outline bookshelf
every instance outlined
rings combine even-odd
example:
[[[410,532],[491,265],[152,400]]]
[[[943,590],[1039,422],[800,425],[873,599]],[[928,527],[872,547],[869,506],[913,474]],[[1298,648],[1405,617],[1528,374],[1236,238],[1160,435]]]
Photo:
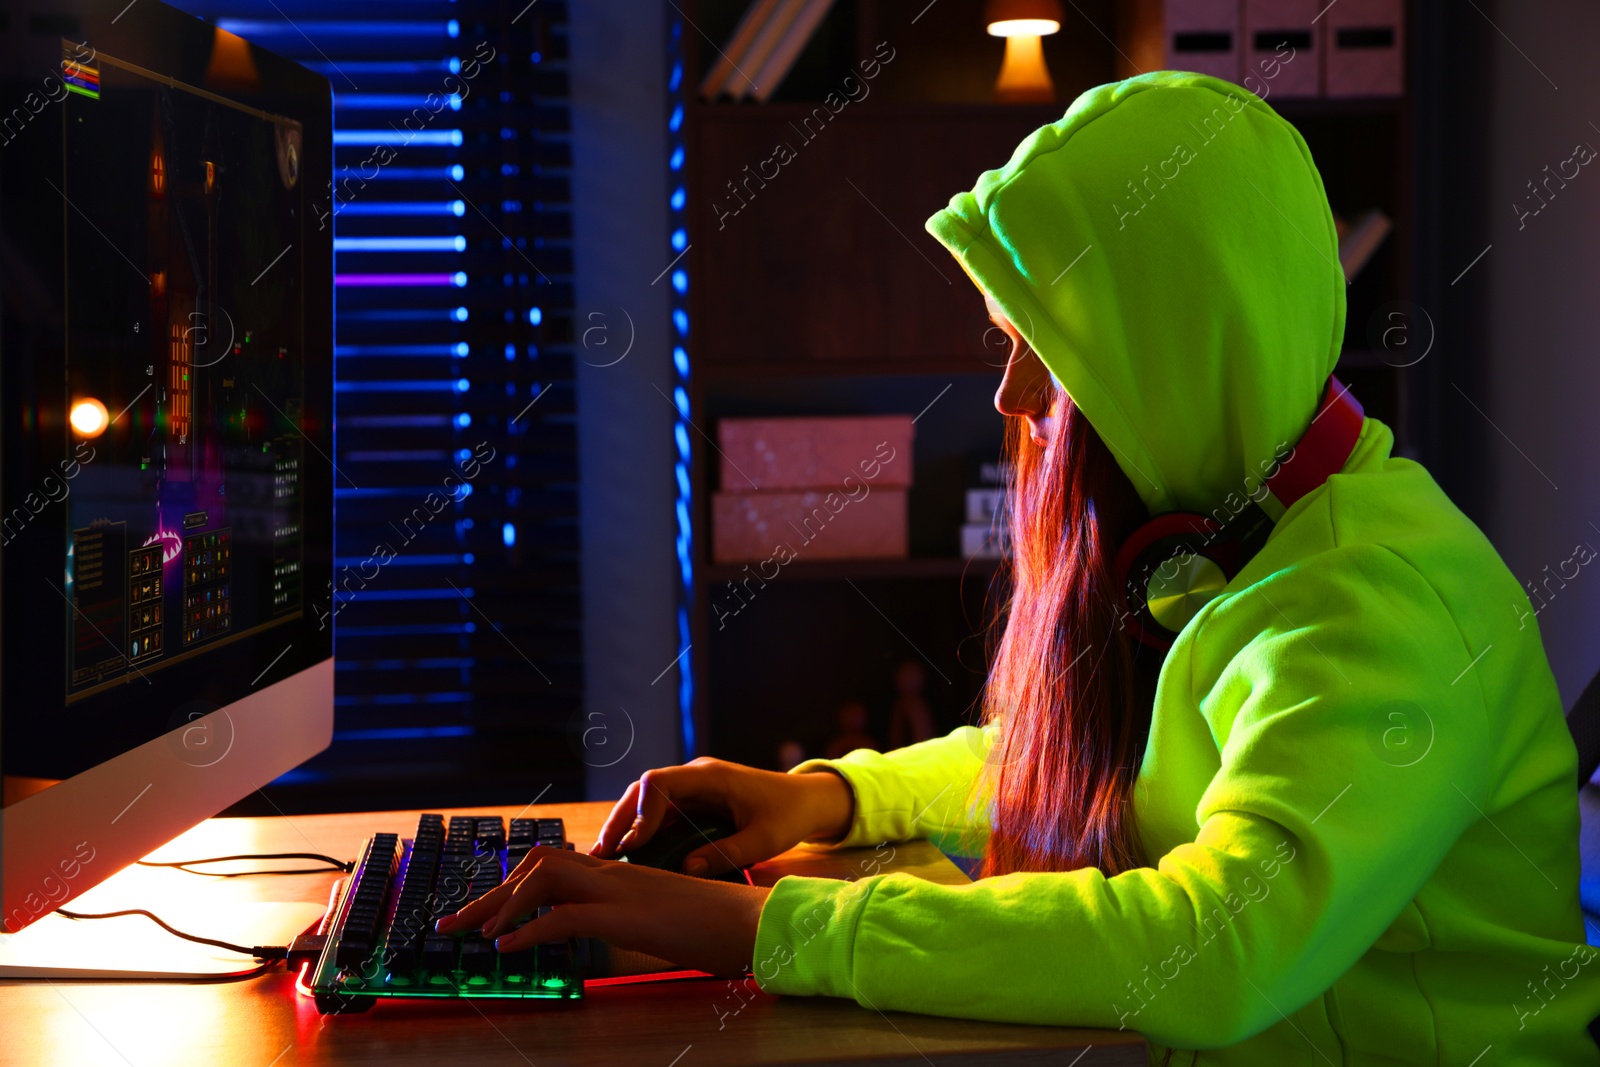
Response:
[[[687,41],[689,98],[685,114],[690,235],[691,409],[708,435],[720,417],[765,415],[915,413],[939,397],[918,421],[910,505],[911,559],[791,563],[737,615],[714,624],[707,602],[748,572],[710,559],[709,496],[716,488],[716,456],[701,446],[693,462],[696,544],[691,618],[696,730],[702,753],[773,767],[779,741],[798,740],[810,755],[821,754],[837,706],[850,699],[868,703],[871,729],[882,739],[896,664],[916,660],[928,667],[928,699],[941,730],[969,720],[987,666],[985,628],[1006,594],[995,563],[958,559],[958,533],[968,456],[999,454],[1003,421],[991,406],[1002,368],[983,359],[983,301],[956,264],[923,230],[924,219],[984,170],[1000,165],[1029,131],[1056,119],[1077,93],[1120,76],[1114,0],[1068,5],[1063,31],[1044,40],[1059,102],[1048,105],[996,105],[987,100],[1003,45],[984,34],[981,0],[945,0],[925,8],[879,0],[838,0],[785,81],[767,103],[698,100],[693,88],[744,10],[743,0],[701,0],[684,11],[700,32]],[[1392,309],[1413,307],[1417,249],[1413,102],[1406,98],[1272,100],[1308,141],[1335,211],[1353,222],[1371,207],[1388,214],[1395,228],[1347,289],[1347,332],[1338,372],[1370,412],[1395,428],[1399,453],[1415,453],[1410,424],[1417,378],[1376,327]],[[863,95],[813,132],[805,118],[882,41],[895,50]],[[793,150],[776,168],[759,168],[782,142]]]

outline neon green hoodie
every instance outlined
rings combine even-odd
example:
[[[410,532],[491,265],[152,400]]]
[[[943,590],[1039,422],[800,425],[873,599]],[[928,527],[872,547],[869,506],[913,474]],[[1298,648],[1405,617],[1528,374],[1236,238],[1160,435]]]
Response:
[[[1260,553],[1181,633],[1163,665],[1134,803],[1148,865],[1108,879],[1096,870],[1001,876],[954,888],[893,874],[848,883],[795,877],[779,881],[762,911],[753,967],[768,992],[846,996],[876,1007],[982,1019],[1137,1029],[1180,1064],[1571,1064],[1600,1062],[1585,1025],[1600,1012],[1600,959],[1586,944],[1578,897],[1576,760],[1529,601],[1488,542],[1418,464],[1391,456],[1391,430],[1370,418],[1344,471],[1291,506]],[[1209,77],[1161,72],[1091,90],[927,224],[1014,322],[1109,445],[1151,511],[1213,509],[1255,490],[1261,469],[1304,432],[1339,353],[1346,309],[1334,227],[1319,175],[1298,132],[1245,90]],[[970,790],[994,737],[970,727],[887,755],[862,751],[797,771],[832,767],[852,784],[857,804],[849,845],[928,837],[949,849],[981,852],[986,812]]]

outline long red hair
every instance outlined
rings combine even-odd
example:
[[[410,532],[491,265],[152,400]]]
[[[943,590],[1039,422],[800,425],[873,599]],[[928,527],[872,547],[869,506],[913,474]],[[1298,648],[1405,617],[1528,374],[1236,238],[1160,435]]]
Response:
[[[1010,604],[984,694],[984,719],[1001,727],[979,783],[980,802],[989,805],[991,828],[981,873],[986,876],[1022,871],[1061,871],[1094,866],[1109,876],[1145,864],[1132,807],[1132,789],[1142,756],[1150,715],[1148,671],[1140,672],[1133,635],[1123,626],[1110,563],[1120,543],[1146,517],[1144,506],[1102,439],[1065,394],[1057,389],[1058,433],[1049,447],[1036,446],[1021,418],[1009,419],[1007,451],[1012,462],[1011,509],[1012,548]]]

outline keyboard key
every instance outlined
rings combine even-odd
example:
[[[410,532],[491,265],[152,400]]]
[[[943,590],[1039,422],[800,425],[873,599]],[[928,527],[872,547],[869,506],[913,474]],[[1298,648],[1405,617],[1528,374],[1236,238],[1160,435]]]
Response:
[[[396,906],[395,918],[397,922],[403,917],[417,916],[425,919],[430,911],[429,894],[419,885],[414,889],[404,889]]]
[[[420,948],[422,941],[418,940],[398,943],[391,941],[390,948],[389,975],[412,979],[420,964],[421,956]]]
[[[416,825],[416,836],[412,851],[438,851],[445,842],[445,817],[438,814],[424,814]]]
[[[397,907],[392,927],[396,935],[406,940],[412,940],[431,927],[431,910],[426,899],[411,901],[402,901]]]
[[[460,966],[468,975],[487,975],[493,972],[496,961],[496,953],[493,943],[483,938],[468,937],[461,946]]]
[[[447,856],[442,859],[435,883],[435,894],[436,898],[435,913],[440,914],[457,910],[466,899],[471,882],[471,872],[473,861],[470,856]]]
[[[447,972],[453,970],[456,964],[458,943],[453,937],[431,936],[424,940],[422,955],[422,965],[427,970],[437,972]]]
[[[444,844],[443,851],[450,854],[471,853],[476,839],[476,820],[470,817],[451,817]]]
[[[570,945],[564,940],[540,945],[537,947],[539,973],[545,978],[570,975],[572,971]]]
[[[367,939],[346,937],[340,940],[335,951],[335,963],[340,967],[357,967],[367,959],[371,952],[371,943]]]
[[[510,952],[501,953],[499,957],[502,973],[508,975],[518,975],[531,976],[537,973],[536,947],[531,946]]]
[[[496,817],[477,820],[475,836],[476,842],[482,850],[495,851],[505,847],[506,841],[506,829],[503,819]]]

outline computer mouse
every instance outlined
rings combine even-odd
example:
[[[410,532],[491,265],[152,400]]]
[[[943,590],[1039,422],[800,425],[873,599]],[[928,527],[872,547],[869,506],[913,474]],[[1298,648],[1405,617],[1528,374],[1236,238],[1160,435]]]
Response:
[[[697,813],[689,816],[681,815],[666,821],[645,841],[619,855],[631,863],[681,873],[683,863],[690,853],[706,844],[732,835],[738,828],[727,815]],[[736,869],[717,878],[744,883],[748,880],[740,870]]]

